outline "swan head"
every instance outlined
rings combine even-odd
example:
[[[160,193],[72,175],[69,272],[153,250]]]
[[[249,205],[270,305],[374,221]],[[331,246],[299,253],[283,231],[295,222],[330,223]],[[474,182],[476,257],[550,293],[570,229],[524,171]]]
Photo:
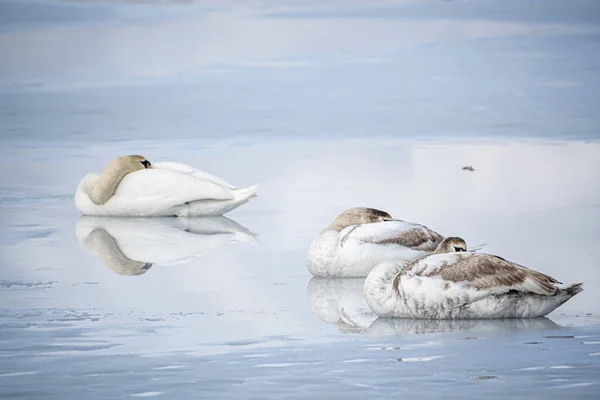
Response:
[[[462,238],[458,237],[447,237],[438,245],[434,253],[443,253],[460,252],[464,252],[468,251],[466,242]]]
[[[123,156],[120,156],[110,162],[101,175],[108,178],[112,178],[119,177],[120,179],[126,174],[140,170],[146,169],[151,167],[151,163],[143,156],[139,155],[127,155]]]
[[[89,189],[88,196],[93,203],[97,205],[101,205],[107,202],[114,193],[117,186],[124,176],[132,172],[149,168],[151,167],[151,163],[144,157],[139,155],[128,155],[121,156],[109,163],[94,185]]]
[[[121,168],[131,172],[138,170],[149,168],[151,167],[151,163],[144,157],[140,155],[127,155],[125,156],[121,156],[114,160],[109,166],[110,167],[112,163],[116,163]]]
[[[339,231],[349,226],[363,224],[373,223],[394,220],[389,213],[377,209],[362,207],[357,207],[349,209],[338,215],[329,228],[334,230]]]

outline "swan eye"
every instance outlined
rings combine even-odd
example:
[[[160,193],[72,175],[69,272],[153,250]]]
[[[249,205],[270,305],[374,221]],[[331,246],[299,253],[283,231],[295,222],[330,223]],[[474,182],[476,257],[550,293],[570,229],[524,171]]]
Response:
[[[140,161],[140,163],[145,167],[143,168],[148,168],[152,165],[151,164],[148,160],[142,160],[144,161]]]
[[[458,247],[454,246],[455,253],[456,252],[467,251],[463,248],[461,247]]]

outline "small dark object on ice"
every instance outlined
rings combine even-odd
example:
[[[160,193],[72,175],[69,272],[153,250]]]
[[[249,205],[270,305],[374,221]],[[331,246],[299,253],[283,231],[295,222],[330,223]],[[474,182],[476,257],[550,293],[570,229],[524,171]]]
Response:
[[[496,376],[476,376],[478,377],[474,377],[473,380],[484,380],[495,379],[498,377]]]
[[[474,171],[474,168],[473,167],[469,165],[470,166],[466,166],[462,167],[462,170]]]

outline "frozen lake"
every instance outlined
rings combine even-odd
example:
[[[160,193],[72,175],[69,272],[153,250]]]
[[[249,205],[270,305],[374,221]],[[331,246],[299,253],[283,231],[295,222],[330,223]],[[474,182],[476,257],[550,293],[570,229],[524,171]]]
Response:
[[[322,2],[302,1],[141,3],[2,0],[0,10],[0,398],[156,398],[342,398],[425,397],[597,398],[600,372],[600,94],[600,6],[594,1],[451,1]],[[584,282],[584,291],[544,319],[505,321],[422,321],[377,319],[362,301],[362,279],[312,279],[304,263],[310,240],[343,209],[359,205],[384,209],[397,218],[421,223],[443,234],[461,236],[469,243],[488,243],[484,250],[546,273],[566,283]],[[140,153],[152,161],[183,161],[220,176],[239,186],[262,185],[259,196],[220,219],[104,219],[81,217],[72,203],[77,183],[85,173],[99,171],[116,155]],[[103,250],[114,245],[131,263],[115,263]]]

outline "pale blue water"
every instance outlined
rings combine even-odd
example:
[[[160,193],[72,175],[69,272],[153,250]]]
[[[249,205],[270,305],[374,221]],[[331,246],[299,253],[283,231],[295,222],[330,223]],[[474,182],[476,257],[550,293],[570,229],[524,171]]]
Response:
[[[122,2],[10,1],[0,1],[0,396],[7,398],[337,398],[428,397],[597,398],[600,372],[600,241],[600,118],[596,112],[600,99],[598,7],[594,1],[522,3],[493,1],[375,3],[349,2],[210,2],[154,5]],[[564,282],[583,282],[585,290],[545,319],[526,321],[398,321],[377,319],[363,303],[361,279],[313,280],[304,265],[309,242],[340,210],[358,205],[382,208],[398,218],[420,222],[444,234],[464,237],[468,243],[487,243],[486,250],[551,275]],[[71,200],[79,179],[87,172],[100,171],[115,155],[141,153],[151,160],[187,162],[242,186],[261,184],[260,196],[221,219],[100,221],[80,217]],[[91,240],[90,227],[101,226],[129,258],[152,266],[112,266],[97,255],[104,242]]]

